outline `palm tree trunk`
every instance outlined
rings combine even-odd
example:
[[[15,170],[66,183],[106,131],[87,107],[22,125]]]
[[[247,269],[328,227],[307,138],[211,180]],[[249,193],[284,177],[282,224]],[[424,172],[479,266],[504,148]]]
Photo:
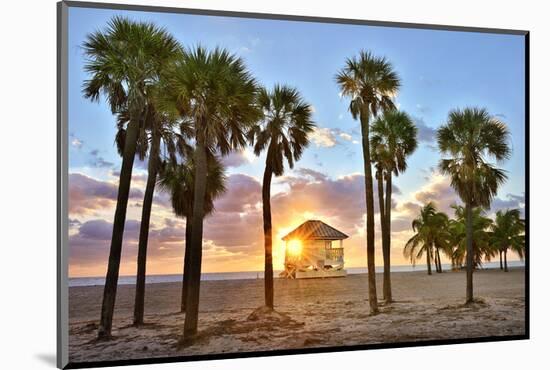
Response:
[[[157,179],[158,165],[158,155],[160,143],[160,134],[153,132],[148,165],[148,175],[142,209],[142,213],[138,246],[137,268],[136,287],[133,325],[143,325],[144,315],[145,285],[146,275],[146,263],[148,239],[151,213],[154,191]]]
[[[187,287],[189,280],[189,274],[190,266],[189,268],[190,261],[189,254],[190,256],[190,251],[192,232],[191,217],[187,217],[186,224],[185,246],[184,259],[183,271],[182,278],[182,286],[181,299],[180,312],[185,312],[186,298],[187,291]]]
[[[366,107],[362,107],[360,119],[361,121],[362,141],[365,179],[366,203],[366,227],[367,249],[367,262],[368,276],[369,298],[370,314],[378,314],[378,306],[376,288],[375,263],[375,240],[374,217],[373,181],[372,176],[369,134],[369,113]]]
[[[266,166],[264,173],[262,188],[263,214],[264,239],[265,255],[264,282],[265,305],[271,309],[274,309],[274,291],[272,253],[272,227],[270,201],[270,189],[272,177],[272,172],[268,163]]]
[[[473,271],[474,259],[473,246],[472,211],[472,207],[470,203],[467,203],[465,207],[466,209],[466,231],[467,253],[467,278],[466,299],[466,303],[470,303],[473,302]]]
[[[385,241],[383,244],[384,273],[383,287],[384,295],[386,302],[392,302],[391,277],[391,264],[390,260],[391,256],[391,211],[392,189],[392,175],[390,170],[386,175],[386,188],[385,211],[385,229],[382,236]]]
[[[505,249],[504,252],[504,271],[507,272],[508,272],[507,257],[507,249]]]
[[[500,265],[500,269],[503,270],[503,253],[501,249],[499,251]]]
[[[131,120],[127,128],[119,182],[117,201],[113,225],[112,238],[109,257],[101,311],[100,322],[98,332],[98,339],[109,339],[111,336],[112,322],[116,297],[120,263],[121,258],[122,244],[131,179],[133,164],[136,148],[139,125],[138,120]]]
[[[380,216],[380,224],[382,239],[381,237],[382,245],[383,256],[384,266],[384,277],[383,294],[384,300],[388,300],[387,292],[386,279],[385,280],[386,265],[387,259],[385,246],[386,242],[385,236],[386,234],[386,220],[385,211],[384,188],[383,172],[381,169],[377,169],[376,175],[377,183],[378,196]]]
[[[442,273],[441,259],[440,256],[439,248],[436,248],[436,259],[437,269],[437,273]]]
[[[432,275],[431,260],[431,244],[428,244],[426,247],[427,270],[428,275]]]
[[[197,138],[197,145],[195,153],[195,160],[196,166],[195,173],[194,196],[191,238],[191,243],[189,252],[189,279],[187,284],[186,301],[186,312],[182,342],[182,344],[193,342],[197,333],[200,291],[201,266],[202,262],[202,248],[203,226],[205,196],[207,175],[207,168],[206,147],[204,143],[204,138],[199,134]]]

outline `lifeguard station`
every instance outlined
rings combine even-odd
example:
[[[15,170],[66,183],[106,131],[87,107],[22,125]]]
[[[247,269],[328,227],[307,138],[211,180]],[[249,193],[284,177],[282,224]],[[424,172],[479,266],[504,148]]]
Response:
[[[344,269],[344,255],[343,240],[349,236],[319,220],[308,220],[281,239],[285,242],[285,267],[280,276],[292,279],[309,278],[345,277],[347,273]]]

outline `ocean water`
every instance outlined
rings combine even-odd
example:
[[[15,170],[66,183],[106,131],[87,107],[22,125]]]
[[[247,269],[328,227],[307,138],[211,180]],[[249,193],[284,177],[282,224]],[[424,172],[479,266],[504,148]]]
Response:
[[[244,271],[242,272],[227,272],[205,273],[201,274],[201,280],[205,281],[212,280],[230,280],[253,279],[263,279],[263,271]],[[69,287],[105,285],[105,277],[78,277],[76,278],[69,278]],[[146,283],[154,284],[155,283],[178,282],[182,280],[181,274],[167,274],[165,275],[150,275],[146,277]],[[427,271],[427,266],[425,265],[396,265],[391,268],[393,272]],[[135,284],[136,276],[119,276],[118,285],[131,285]],[[346,269],[349,274],[360,274],[367,273],[367,267],[351,267]],[[491,262],[483,264],[483,269],[493,269],[499,267],[499,261]],[[523,267],[525,262],[519,261],[508,261],[508,267]],[[442,264],[443,270],[451,270],[451,264]],[[383,272],[383,266],[376,266],[376,272]],[[273,275],[277,277],[282,270],[276,270]]]

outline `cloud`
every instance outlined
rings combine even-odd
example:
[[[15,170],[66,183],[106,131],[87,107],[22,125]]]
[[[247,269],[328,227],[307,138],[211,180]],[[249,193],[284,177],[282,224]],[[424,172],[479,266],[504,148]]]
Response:
[[[260,253],[263,242],[263,221],[261,208],[255,208],[244,214],[240,214],[235,212],[217,212],[206,219],[205,224],[204,237],[212,242],[217,246],[225,248],[234,252],[239,252]]]
[[[69,250],[70,270],[75,274],[92,276],[103,275],[99,271],[105,270],[107,265],[112,234],[113,224],[102,219],[93,219],[82,223],[77,232],[69,237]],[[175,270],[181,265],[185,235],[185,227],[166,227],[158,229],[153,222],[149,230],[148,251],[148,270],[151,266],[162,267],[168,261]],[[136,264],[140,222],[136,220],[127,220],[125,225],[121,261],[121,274],[135,274],[135,264]]]
[[[328,128],[322,128],[316,127],[313,132],[309,136],[311,141],[316,144],[317,147],[323,147],[327,148],[334,147],[337,143],[336,137],[332,131]]]
[[[102,241],[111,240],[112,235],[113,224],[101,219],[97,219],[88,221],[82,224],[79,229],[79,236],[91,240],[104,240]],[[140,222],[135,220],[127,220],[126,225],[124,229],[125,234],[125,238],[137,239],[137,232],[139,229]]]
[[[339,137],[346,141],[350,141],[349,142],[353,141],[353,139],[352,135],[349,134],[344,132],[340,132],[339,135]]]
[[[134,160],[133,167],[139,169],[147,170],[148,168],[148,157],[144,158],[144,160],[143,161],[139,159],[140,158],[136,155]]]
[[[69,228],[75,228],[80,226],[81,224],[81,222],[77,219],[75,219],[69,218],[68,222]]]
[[[454,215],[454,210],[450,207],[455,204],[464,204],[451,186],[449,178],[434,171],[427,177],[428,183],[422,187],[419,191],[413,193],[413,199],[423,206],[432,200],[439,210],[445,212],[451,217]],[[498,210],[518,208],[523,212],[525,205],[525,193],[520,195],[514,194],[507,194],[504,199],[498,197],[494,198],[491,204],[490,213],[493,214]],[[400,206],[408,208],[415,217],[421,207],[410,202]],[[419,208],[415,210],[416,206]]]
[[[242,174],[233,174],[228,177],[226,186],[228,190],[219,199],[215,201],[214,205],[217,212],[236,212],[241,213],[255,206],[259,202],[261,202],[261,184],[254,178],[250,176]]]
[[[117,199],[118,191],[118,185],[108,182],[100,181],[84,175],[75,173],[69,174],[69,213],[72,215],[80,215],[92,213],[93,211],[112,208]],[[142,199],[143,195],[142,191],[138,189],[131,189],[129,195],[130,199]]]
[[[427,204],[429,202],[433,202],[439,211],[442,211],[450,215],[454,213],[454,211],[451,207],[451,205],[462,203],[454,190],[450,185],[450,181],[449,178],[436,172],[432,172],[429,178],[429,182],[418,191],[413,194],[413,198],[418,202],[423,205]]]
[[[364,178],[363,174],[351,174],[334,179],[316,171],[308,169],[302,169],[294,172],[299,176],[291,176],[285,177],[284,181],[288,184],[289,190],[272,196],[272,209],[274,217],[280,224],[293,220],[304,220],[314,217],[318,217],[348,233],[353,233],[355,228],[362,226],[365,212],[366,212]],[[376,187],[374,186],[375,212],[379,212]],[[399,188],[393,187],[396,194],[400,192]]]
[[[412,118],[414,122],[418,129],[418,140],[421,144],[422,142],[426,143],[433,144],[435,143],[436,133],[436,129],[426,125],[425,121],[422,118],[413,116]]]
[[[300,168],[295,170],[295,172],[303,176],[304,177],[311,177],[313,180],[318,181],[324,181],[329,177],[325,174],[308,168]]]
[[[69,133],[69,138],[70,144],[71,146],[77,149],[81,149],[84,145],[84,141],[76,136],[76,135],[72,132]]]
[[[495,198],[491,204],[491,213],[495,213],[500,210],[513,209],[520,209],[523,218],[525,206],[525,193],[519,195],[511,194],[507,194],[505,199],[499,198]]]
[[[416,104],[416,107],[419,112],[423,114],[430,112],[430,108],[424,105],[420,104]]]
[[[239,151],[232,151],[227,155],[222,157],[222,162],[226,168],[233,167],[238,167],[252,162],[252,158],[246,150],[241,150]]]
[[[357,134],[352,131],[351,133],[343,131],[339,128],[319,128],[318,126],[310,136],[311,141],[315,143],[317,147],[322,147],[329,148],[342,143],[339,139],[349,142],[356,142],[352,136]]]
[[[76,148],[79,149],[83,146],[83,141],[82,141],[76,137],[71,140],[71,145]]]
[[[91,157],[90,164],[92,167],[102,168],[106,168],[114,166],[114,163],[112,162],[107,161],[99,154],[99,150],[95,149],[90,151],[90,153],[89,153]]]

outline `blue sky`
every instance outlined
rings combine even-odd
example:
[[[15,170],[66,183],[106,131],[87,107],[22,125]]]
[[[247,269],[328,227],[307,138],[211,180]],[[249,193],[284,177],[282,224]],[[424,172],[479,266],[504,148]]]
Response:
[[[313,170],[333,181],[362,172],[362,162],[359,127],[347,110],[348,100],[340,98],[334,75],[344,64],[346,58],[356,55],[361,48],[388,58],[401,78],[402,87],[396,99],[397,106],[415,118],[422,134],[419,149],[409,158],[409,170],[394,181],[400,190],[395,197],[397,206],[421,201],[418,192],[430,192],[434,186],[439,191],[445,181],[432,171],[440,158],[433,141],[434,130],[445,122],[450,109],[472,105],[484,107],[507,124],[511,132],[512,158],[501,166],[509,172],[509,180],[500,190],[498,197],[502,204],[521,206],[524,189],[525,114],[524,99],[524,40],[522,36],[303,22],[263,20],[207,16],[69,8],[69,90],[70,172],[82,174],[99,181],[113,182],[113,172],[119,168],[120,161],[114,146],[115,120],[104,101],[98,104],[85,100],[81,94],[82,83],[86,76],[83,70],[84,60],[80,46],[89,32],[103,28],[113,15],[123,15],[133,19],[151,21],[166,28],[185,46],[223,47],[243,58],[252,73],[267,87],[282,83],[297,87],[304,97],[314,108],[314,119],[320,128],[296,168]],[[246,175],[261,181],[263,158],[254,159],[248,151],[227,172],[232,175]],[[93,214],[79,215],[79,223],[97,217],[112,221],[112,210]],[[283,178],[274,185],[274,193],[292,191],[290,182]],[[286,175],[299,177],[304,175],[294,171]],[[140,164],[136,163],[136,173],[140,173]]]

